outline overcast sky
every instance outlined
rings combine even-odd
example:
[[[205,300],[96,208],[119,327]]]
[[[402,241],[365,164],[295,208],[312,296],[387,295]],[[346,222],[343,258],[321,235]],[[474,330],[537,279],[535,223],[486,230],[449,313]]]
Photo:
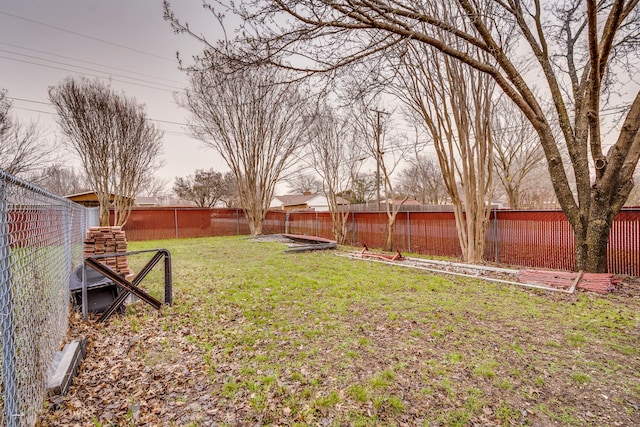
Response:
[[[188,135],[188,131],[184,125],[187,113],[176,105],[174,94],[186,86],[186,76],[177,67],[176,50],[186,59],[201,51],[203,47],[197,40],[185,35],[175,35],[166,21],[162,17],[162,0],[1,0],[0,5],[0,88],[6,89],[13,104],[12,115],[21,121],[37,121],[43,132],[43,138],[52,143],[61,139],[55,119],[54,108],[49,104],[47,88],[58,84],[66,77],[83,75],[93,79],[97,77],[145,105],[148,116],[164,131],[164,167],[157,172],[157,176],[173,181],[176,176],[186,176],[198,169],[213,167],[217,170],[227,170],[219,155]],[[170,4],[179,18],[187,20],[212,40],[222,34],[219,24],[202,6],[201,0],[176,0]],[[70,160],[77,164],[76,160],[69,154]]]
[[[175,104],[175,94],[186,86],[186,75],[177,68],[176,52],[180,51],[183,59],[188,63],[191,56],[202,51],[203,45],[188,35],[175,35],[168,24],[162,17],[162,0],[0,0],[0,88],[6,89],[13,104],[12,115],[23,122],[37,121],[42,131],[43,139],[51,143],[61,140],[53,107],[49,105],[47,88],[58,84],[66,77],[83,75],[93,79],[97,77],[145,105],[148,115],[164,132],[164,165],[156,174],[172,183],[175,177],[193,174],[196,169],[212,168],[224,172],[228,169],[217,152],[190,137],[185,125],[187,113]],[[223,34],[218,22],[202,5],[202,0],[173,0],[170,5],[181,21],[188,21],[192,29],[214,41]],[[638,83],[632,80],[616,95],[628,101],[637,91]],[[605,138],[605,145],[613,143],[618,130],[608,133],[610,141]],[[78,161],[69,153],[69,161],[79,167]],[[605,114],[604,120],[612,118]]]

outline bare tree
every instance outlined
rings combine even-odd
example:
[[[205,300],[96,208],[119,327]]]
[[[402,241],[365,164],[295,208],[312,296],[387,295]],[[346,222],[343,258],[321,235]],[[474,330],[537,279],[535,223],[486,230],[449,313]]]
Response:
[[[220,200],[224,203],[227,208],[234,208],[239,206],[239,197],[238,184],[234,173],[230,171],[225,173],[223,177],[224,185],[227,190],[223,195]]]
[[[356,171],[351,178],[351,187],[337,194],[347,200],[352,204],[362,204],[367,203],[376,197],[376,176],[375,172],[362,173]]]
[[[43,188],[51,192],[61,196],[65,196],[87,191],[89,191],[90,187],[86,178],[82,172],[77,171],[72,167],[66,167],[61,164],[55,164],[46,168],[39,174],[32,177],[31,180]]]
[[[228,179],[228,174],[224,174],[220,172],[211,169],[207,171],[203,170],[196,170],[195,175],[176,178],[173,189],[174,193],[181,198],[193,202],[199,207],[214,207],[219,201],[228,200],[234,189],[231,185],[231,180]]]
[[[349,207],[340,203],[340,195],[352,186],[352,179],[356,175],[361,164],[360,157],[362,156],[359,145],[355,143],[353,129],[348,119],[343,118],[336,114],[330,106],[324,105],[313,124],[309,127],[308,136],[309,158],[312,168],[321,176],[323,190],[328,202],[332,223],[334,237],[339,244],[344,243],[347,231],[347,221],[350,211]]]
[[[607,243],[613,219],[625,203],[633,187],[633,172],[640,157],[640,92],[632,77],[638,72],[637,56],[640,19],[639,0],[563,0],[550,4],[517,0],[495,2],[460,0],[451,0],[443,3],[420,0],[377,1],[323,0],[246,0],[232,3],[225,12],[234,13],[245,20],[244,30],[235,41],[219,47],[230,59],[242,63],[254,62],[273,63],[307,73],[334,71],[365,59],[383,60],[388,49],[394,49],[408,41],[429,46],[452,59],[458,60],[489,76],[524,114],[539,136],[556,196],[574,231],[575,243],[575,270],[605,271],[607,267]],[[611,130],[604,128],[603,111],[612,107],[612,101],[623,119]],[[192,32],[174,16],[166,3],[165,16],[177,30]],[[624,91],[632,96],[629,103],[613,96],[614,89],[626,83]],[[618,135],[611,140],[606,151],[602,135]],[[534,84],[540,80],[531,76],[541,76],[545,86],[534,91]],[[510,47],[517,44],[521,54],[510,53]],[[554,133],[554,122],[562,130],[559,138]],[[568,151],[568,162],[562,156],[563,147]],[[544,107],[554,105],[551,113]],[[292,62],[297,57],[305,61]]]
[[[498,103],[494,109],[492,116],[492,120],[494,140],[494,163],[495,171],[505,195],[507,196],[510,209],[522,209],[524,199],[538,187],[540,178],[545,178],[543,173],[536,173],[538,179],[533,180],[532,175],[544,167],[544,150],[540,144],[538,135],[519,109],[515,108],[512,103],[502,99]]]
[[[437,159],[423,155],[419,155],[414,159],[409,161],[409,166],[401,171],[398,180],[397,187],[399,192],[406,194],[424,204],[444,204],[448,195],[443,181],[441,172],[438,164]]]
[[[390,144],[388,155],[386,157],[382,147],[378,149],[377,155],[381,173],[379,175],[383,185],[385,201],[384,205],[388,220],[387,225],[387,238],[385,246],[385,250],[394,250],[393,234],[395,229],[397,214],[408,199],[408,195],[399,195],[395,190],[395,186],[393,173],[401,163],[405,154],[409,147],[405,145],[403,149],[404,140],[398,140],[396,144]],[[395,146],[395,150],[391,147]]]
[[[293,192],[302,194],[307,193],[316,193],[322,190],[322,182],[315,173],[305,168],[298,171],[285,180]]]
[[[194,135],[213,148],[220,154],[236,177],[241,205],[248,219],[251,235],[262,235],[262,223],[274,194],[274,188],[284,172],[289,166],[294,154],[300,147],[303,133],[312,117],[305,110],[305,101],[296,83],[283,83],[286,78],[280,70],[263,67],[251,67],[232,73],[210,57],[200,60],[200,69],[190,71],[190,87],[180,101],[191,112],[191,130]]]
[[[100,225],[109,225],[109,204],[110,194],[114,199],[114,225],[124,225],[129,217],[130,211],[141,185],[153,172],[158,165],[158,158],[162,145],[161,139],[162,133],[149,121],[143,107],[133,99],[117,93],[101,83],[84,79],[76,80],[71,77],[55,87],[49,88],[49,97],[58,112],[59,123],[63,132],[72,148],[81,159],[86,176],[93,190],[97,193],[100,206]]]
[[[560,208],[551,182],[549,178],[548,170],[545,168],[536,168],[529,174],[525,191],[520,194],[520,202],[523,209],[558,209]]]
[[[634,175],[634,180],[636,183],[636,185],[632,191],[627,201],[626,206],[640,206],[640,169],[637,169]]]
[[[53,160],[53,148],[44,141],[39,133],[36,125],[32,123],[25,126],[10,116],[11,103],[5,90],[0,90],[0,168],[10,174],[25,177],[46,166],[49,161]]]
[[[155,175],[149,174],[143,181],[137,194],[135,195],[138,197],[161,197],[166,196],[169,191],[170,185],[170,178],[159,177]]]

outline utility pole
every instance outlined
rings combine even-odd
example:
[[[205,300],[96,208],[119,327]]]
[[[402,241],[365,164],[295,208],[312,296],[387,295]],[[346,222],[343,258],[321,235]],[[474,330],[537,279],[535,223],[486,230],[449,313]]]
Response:
[[[380,110],[373,109],[371,110],[377,114],[377,121],[375,129],[376,149],[376,179],[377,201],[377,210],[380,211],[381,207],[380,179],[380,165],[382,154],[380,143],[381,135],[382,131],[381,120],[381,114],[389,114],[385,112]]]

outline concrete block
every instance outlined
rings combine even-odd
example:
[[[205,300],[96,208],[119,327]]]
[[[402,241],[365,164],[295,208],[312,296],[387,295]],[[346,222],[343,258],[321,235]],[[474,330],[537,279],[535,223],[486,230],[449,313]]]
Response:
[[[47,391],[49,395],[63,395],[67,393],[72,383],[73,378],[77,373],[79,367],[85,355],[86,349],[86,339],[75,340],[65,345],[63,349],[55,354],[47,372],[46,385]]]

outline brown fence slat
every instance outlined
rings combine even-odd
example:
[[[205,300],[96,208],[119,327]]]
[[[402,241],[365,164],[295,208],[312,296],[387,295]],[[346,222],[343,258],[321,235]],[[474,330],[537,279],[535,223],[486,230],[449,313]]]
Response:
[[[492,212],[487,229],[487,238],[484,257],[487,261],[495,261],[505,264],[563,270],[572,270],[574,263],[574,240],[571,227],[562,211],[522,211],[501,210]],[[125,228],[128,240],[144,240],[249,234],[249,228],[243,211],[236,209],[170,208],[135,208]],[[398,213],[394,234],[394,246],[400,251],[459,258],[461,254],[453,212],[412,212]],[[617,274],[640,275],[640,208],[622,210],[614,220],[608,245],[608,272]],[[285,233],[309,235],[333,239],[331,218],[328,212],[303,211],[287,213],[280,211],[269,211],[263,226],[263,233],[268,234]],[[383,248],[386,242],[387,230],[387,215],[383,212],[352,212],[349,217],[346,242],[355,246],[367,245],[372,248]]]

